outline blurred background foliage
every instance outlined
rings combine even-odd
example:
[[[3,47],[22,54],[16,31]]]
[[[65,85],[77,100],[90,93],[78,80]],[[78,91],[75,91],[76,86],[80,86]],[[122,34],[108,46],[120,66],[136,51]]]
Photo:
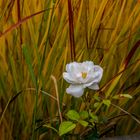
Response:
[[[5,140],[52,139],[60,139],[58,135],[52,128],[58,129],[60,123],[59,119],[58,109],[59,107],[65,120],[65,112],[73,108],[78,111],[85,110],[85,104],[79,99],[75,100],[65,93],[67,85],[62,76],[63,71],[65,71],[65,65],[70,62],[75,61],[81,62],[87,60],[91,61],[102,66],[104,70],[104,74],[100,85],[100,89],[96,94],[102,95],[102,97],[111,101],[116,107],[112,105],[108,108],[104,105],[97,108],[92,107],[96,102],[93,97],[95,94],[90,94],[90,105],[93,112],[107,120],[107,124],[98,127],[100,135],[105,135],[109,134],[113,131],[115,131],[113,135],[122,135],[140,132],[140,125],[138,121],[140,118],[140,112],[139,108],[140,104],[140,47],[140,1],[136,0],[46,0],[42,1],[36,0],[0,0],[0,139]],[[57,81],[60,105],[58,107],[55,86],[53,80],[49,77],[53,75]],[[124,98],[120,97],[119,100],[114,100],[113,95],[128,94],[132,96],[132,99]],[[86,128],[79,126],[74,132],[80,134],[86,132]]]

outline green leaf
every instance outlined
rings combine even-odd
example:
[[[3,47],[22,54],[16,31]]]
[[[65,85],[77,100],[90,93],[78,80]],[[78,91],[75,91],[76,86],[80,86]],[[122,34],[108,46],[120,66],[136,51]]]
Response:
[[[119,99],[119,95],[116,95],[111,98],[115,99]]]
[[[94,103],[94,108],[97,108],[100,104],[101,103],[98,102]]]
[[[42,126],[45,127],[49,128],[53,130],[57,133],[58,133],[58,130],[50,125],[51,124],[46,124]]]
[[[88,126],[88,122],[87,122],[83,120],[79,120],[78,122],[83,126],[85,127]]]
[[[110,100],[103,100],[103,102],[108,108],[110,106],[111,102]]]
[[[79,113],[74,110],[72,110],[68,111],[68,113],[66,115],[69,119],[78,121],[80,119],[80,115],[78,114]]]
[[[132,99],[132,96],[128,94],[118,94],[120,95],[116,95],[111,98],[115,99],[126,98]]]
[[[100,101],[100,98],[98,94],[95,94],[94,97],[95,100]]]
[[[67,133],[72,130],[76,127],[76,124],[72,123],[74,122],[69,121],[65,121],[61,123],[59,129],[59,135],[61,136]]]
[[[120,94],[120,97],[124,97],[132,99],[132,96],[128,94]]]
[[[90,110],[89,114],[93,121],[94,122],[98,122],[98,118],[95,114],[91,113],[91,112]]]
[[[89,116],[87,111],[81,111],[79,114],[81,119],[83,120],[88,118],[88,116]]]

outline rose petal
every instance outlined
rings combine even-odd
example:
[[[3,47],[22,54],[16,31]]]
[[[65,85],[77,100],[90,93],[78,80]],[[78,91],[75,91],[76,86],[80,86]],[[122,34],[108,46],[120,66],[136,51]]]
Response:
[[[80,69],[80,63],[74,62],[70,63],[66,65],[66,70],[68,73],[72,73],[76,71],[77,73]]]
[[[98,83],[99,82],[100,82],[101,79],[103,74],[103,70],[100,66],[96,65],[94,67],[94,72],[98,74],[96,75],[98,75],[96,79]]]
[[[73,62],[71,63],[66,65],[66,70],[72,78],[76,80],[78,83],[78,80],[80,84],[79,78],[80,79],[81,75],[80,78],[79,76],[81,73],[81,63]]]
[[[98,65],[94,65],[94,72],[98,72],[103,73],[103,69],[99,66]]]
[[[79,85],[70,85],[66,90],[67,93],[72,95],[73,96],[78,98],[82,96],[84,92],[84,90],[83,86]]]
[[[63,77],[68,83],[77,84],[78,84],[78,83],[75,78],[72,77],[69,73],[65,72],[63,73]]]
[[[89,88],[95,90],[99,90],[99,87],[97,83],[94,84],[88,87]]]
[[[86,61],[82,63],[82,68],[83,66],[85,70],[86,68],[86,72],[89,72],[92,68],[93,70],[94,64],[92,61]]]
[[[100,66],[96,65],[94,67],[94,71],[90,71],[88,74],[86,81],[84,84],[84,87],[88,87],[94,84],[95,83],[99,83],[101,79],[103,74],[103,70]]]
[[[95,64],[91,61],[86,61],[81,64],[83,64],[89,66],[93,66]]]

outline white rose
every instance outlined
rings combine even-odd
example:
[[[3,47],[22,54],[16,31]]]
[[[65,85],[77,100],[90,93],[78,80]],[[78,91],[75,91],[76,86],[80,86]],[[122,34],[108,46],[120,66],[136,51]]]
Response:
[[[70,85],[66,90],[67,93],[72,95],[73,96],[77,97],[77,98],[83,95],[84,91],[85,88],[87,87],[94,90],[98,90],[99,88],[98,83],[99,83],[101,79],[103,74],[103,70],[100,66],[96,65],[94,65],[92,61],[86,61],[82,63],[74,62],[71,63],[66,65],[66,72],[63,73],[63,77]]]

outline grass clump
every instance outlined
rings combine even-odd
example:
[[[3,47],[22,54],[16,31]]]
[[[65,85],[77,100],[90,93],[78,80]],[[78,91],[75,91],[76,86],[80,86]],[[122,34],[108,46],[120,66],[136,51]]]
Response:
[[[0,139],[4,140],[7,139],[11,140],[16,139],[25,140],[30,139],[34,140],[53,139],[61,139],[59,135],[59,127],[61,123],[61,128],[67,128],[60,122],[67,121],[71,123],[66,123],[71,131],[62,137],[65,139],[79,139],[79,133],[81,138],[86,139],[107,135],[119,135],[130,134],[139,132],[140,123],[139,122],[140,113],[139,109],[140,73],[139,74],[140,66],[140,29],[139,25],[140,21],[140,2],[137,0],[97,0],[53,0],[45,1],[33,0],[15,1],[0,1],[0,78]],[[104,74],[100,84],[100,90],[95,93],[92,91],[87,91],[82,99],[76,99],[66,94],[67,83],[63,79],[62,74],[65,70],[66,64],[73,61],[82,62],[88,60],[92,61],[96,64],[100,64],[104,70]],[[66,115],[69,110],[75,110],[80,118],[80,112],[87,114],[85,119],[72,120]],[[115,130],[115,134],[111,133]]]

